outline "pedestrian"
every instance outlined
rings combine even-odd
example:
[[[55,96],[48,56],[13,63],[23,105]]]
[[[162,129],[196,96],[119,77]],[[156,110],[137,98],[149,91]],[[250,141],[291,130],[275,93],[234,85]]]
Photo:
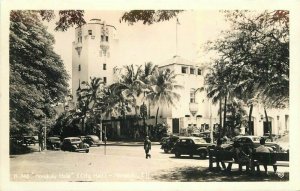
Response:
[[[217,151],[221,152],[222,151],[224,150],[221,145],[222,145],[222,140],[221,139],[217,139],[217,144],[214,150]],[[226,170],[226,166],[224,162],[219,159],[219,156],[217,156],[216,160],[217,158],[217,168],[218,170],[222,168],[220,168],[220,162],[224,170]]]
[[[147,160],[149,156],[151,159],[151,154],[149,154],[149,152],[151,149],[151,142],[148,135],[147,137],[146,135],[146,138],[144,142],[144,148],[146,156],[146,158]]]

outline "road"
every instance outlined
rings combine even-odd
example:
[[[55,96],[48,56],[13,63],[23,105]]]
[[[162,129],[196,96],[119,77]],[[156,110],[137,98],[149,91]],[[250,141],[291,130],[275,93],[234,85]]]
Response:
[[[82,153],[58,151],[49,151],[37,152],[21,155],[12,155],[10,161],[11,181],[72,181],[76,182],[113,181],[198,181],[239,181],[234,174],[229,176],[225,174],[208,171],[208,159],[203,160],[197,157],[193,158],[185,157],[175,158],[173,154],[166,154],[160,149],[160,145],[153,145],[151,151],[152,159],[146,159],[142,146],[107,146],[106,155],[104,152],[104,146],[98,147],[91,147],[89,153]],[[241,182],[243,179],[250,180],[244,175],[239,177]],[[262,180],[270,180],[263,177]],[[258,180],[253,178],[253,181]],[[288,169],[282,169],[285,171]]]

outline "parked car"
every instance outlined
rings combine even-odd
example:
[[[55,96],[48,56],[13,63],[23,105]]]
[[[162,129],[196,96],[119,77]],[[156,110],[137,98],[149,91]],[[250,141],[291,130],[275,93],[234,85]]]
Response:
[[[169,153],[173,149],[176,142],[178,141],[179,137],[177,136],[170,136],[172,137],[167,137],[167,138],[163,144],[162,143],[161,149],[163,149],[165,153]]]
[[[48,137],[46,141],[47,149],[55,150],[59,150],[61,146],[61,141],[59,137]]]
[[[69,151],[76,152],[74,151],[80,152],[78,151],[83,151],[87,153],[89,152],[89,145],[85,143],[83,143],[81,139],[77,137],[68,137],[64,139],[62,143],[61,150],[65,151]]]
[[[160,145],[163,145],[167,140],[168,139],[170,138],[168,137],[162,137],[160,141]]]
[[[35,145],[36,143],[34,137],[30,136],[24,136],[23,139],[23,144],[27,145],[31,145],[31,144]]]
[[[191,157],[193,157],[195,155],[199,155],[201,159],[202,158],[206,158],[208,153],[208,148],[212,146],[214,144],[208,143],[202,138],[198,137],[181,137],[176,143],[172,151],[174,154],[175,152],[175,157],[179,157],[182,155],[188,155]]]
[[[80,136],[80,137],[82,141],[90,146],[96,145],[94,146],[100,146],[101,144],[101,142],[98,136],[94,135],[87,135],[85,136]]]
[[[257,136],[236,136],[234,140],[234,141],[239,143],[241,147],[246,145],[250,147],[251,148],[256,148],[260,146],[260,139],[263,137]],[[270,142],[269,140],[266,140],[265,145],[266,146],[273,149],[273,151],[278,152],[280,152],[280,146],[274,142]]]

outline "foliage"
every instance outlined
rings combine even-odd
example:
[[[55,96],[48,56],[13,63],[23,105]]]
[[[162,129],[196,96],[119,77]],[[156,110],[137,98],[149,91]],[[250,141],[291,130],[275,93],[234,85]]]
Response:
[[[226,18],[231,24],[231,29],[223,32],[220,38],[213,42],[208,43],[208,50],[215,51],[218,55],[217,61],[221,60],[229,65],[229,73],[232,79],[231,83],[235,85],[242,90],[252,88],[256,96],[264,103],[270,107],[284,107],[288,104],[289,98],[289,33],[288,20],[277,19],[276,12],[266,12],[258,13],[254,11],[225,11],[224,13]],[[246,92],[244,95],[249,97]]]
[[[64,99],[68,85],[67,81],[69,77],[67,74],[60,56],[53,51],[54,37],[49,33],[47,31],[46,27],[42,24],[38,15],[33,11],[11,11],[10,16],[10,24],[9,47],[10,52],[9,56],[10,64],[10,88],[10,128],[11,134],[26,134],[37,130],[37,127],[44,125],[41,119],[45,116],[49,117],[53,116],[54,111],[51,105]]]
[[[151,100],[152,104],[155,105],[165,104],[174,106],[175,105],[175,101],[179,99],[180,96],[175,90],[183,87],[179,85],[178,85],[175,79],[177,75],[176,74],[175,76],[174,71],[167,70],[169,69],[160,70],[157,68],[154,73],[150,77],[150,87],[149,85],[150,90],[148,94],[147,95],[147,99]],[[157,120],[158,116],[159,106],[158,106],[156,114],[156,126],[157,124]]]
[[[126,23],[127,21],[129,25],[132,25],[137,22],[142,21],[144,25],[145,24],[149,24],[148,25],[158,22],[166,21],[177,16],[182,10],[132,10],[128,12],[125,12],[121,18],[120,17],[120,22],[125,21]]]
[[[82,10],[60,10],[58,11],[59,19],[56,23],[55,31],[65,31],[70,27],[77,26],[81,26],[85,24],[86,22],[84,19],[84,11]],[[55,14],[54,10],[37,10],[36,13],[40,15],[42,20],[45,20],[49,22],[51,20],[55,18]]]

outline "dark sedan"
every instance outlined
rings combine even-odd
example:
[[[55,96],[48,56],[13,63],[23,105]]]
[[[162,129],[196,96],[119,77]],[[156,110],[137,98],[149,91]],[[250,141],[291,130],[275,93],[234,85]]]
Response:
[[[175,152],[175,157],[179,157],[182,155],[188,155],[191,157],[193,157],[195,155],[199,155],[201,159],[202,158],[206,158],[208,153],[208,148],[214,144],[208,143],[202,138],[196,137],[182,137],[177,141],[172,151],[174,154]]]
[[[78,152],[83,151],[87,153],[89,152],[89,145],[85,143],[82,142],[80,138],[76,137],[68,137],[64,139],[61,147],[61,150],[66,151]]]
[[[47,148],[47,149],[54,150],[59,150],[61,145],[61,141],[59,137],[48,137],[46,142]]]

